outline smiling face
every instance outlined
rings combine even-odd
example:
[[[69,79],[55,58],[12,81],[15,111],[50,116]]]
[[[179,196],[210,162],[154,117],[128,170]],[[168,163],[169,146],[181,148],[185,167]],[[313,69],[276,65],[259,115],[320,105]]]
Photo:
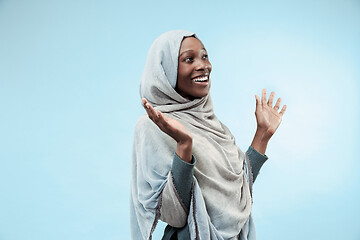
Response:
[[[187,37],[183,39],[179,52],[177,81],[175,90],[182,96],[187,99],[192,100],[196,98],[200,98],[208,95],[210,88],[210,74],[212,67],[209,61],[206,49],[198,39],[194,37]]]

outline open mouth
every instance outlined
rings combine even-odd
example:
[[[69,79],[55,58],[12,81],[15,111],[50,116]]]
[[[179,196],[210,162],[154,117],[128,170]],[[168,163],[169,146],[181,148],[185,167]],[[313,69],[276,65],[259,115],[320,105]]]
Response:
[[[207,82],[209,80],[209,76],[198,76],[200,77],[193,78],[192,81],[197,82]]]

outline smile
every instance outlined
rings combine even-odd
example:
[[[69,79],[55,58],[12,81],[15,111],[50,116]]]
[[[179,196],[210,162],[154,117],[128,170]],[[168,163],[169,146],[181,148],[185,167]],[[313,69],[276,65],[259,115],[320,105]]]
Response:
[[[197,77],[193,79],[192,80],[192,81],[197,82],[204,82],[209,80],[209,77],[207,76],[201,76]]]

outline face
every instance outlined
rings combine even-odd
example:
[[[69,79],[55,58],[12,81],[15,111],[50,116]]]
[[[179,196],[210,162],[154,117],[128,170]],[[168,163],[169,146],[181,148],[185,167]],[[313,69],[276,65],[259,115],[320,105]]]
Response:
[[[201,98],[205,96],[209,93],[210,87],[210,74],[212,67],[209,61],[206,49],[204,47],[199,40],[194,37],[187,37],[183,39],[179,52],[177,82],[176,87],[176,91],[182,96],[187,99],[192,100],[196,98]]]

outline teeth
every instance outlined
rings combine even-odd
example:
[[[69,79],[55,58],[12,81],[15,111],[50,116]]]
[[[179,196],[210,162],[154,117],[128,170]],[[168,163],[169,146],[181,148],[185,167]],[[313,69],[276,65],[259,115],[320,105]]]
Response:
[[[192,80],[196,82],[200,82],[207,81],[208,80],[208,76],[203,76],[205,77],[199,77]]]

